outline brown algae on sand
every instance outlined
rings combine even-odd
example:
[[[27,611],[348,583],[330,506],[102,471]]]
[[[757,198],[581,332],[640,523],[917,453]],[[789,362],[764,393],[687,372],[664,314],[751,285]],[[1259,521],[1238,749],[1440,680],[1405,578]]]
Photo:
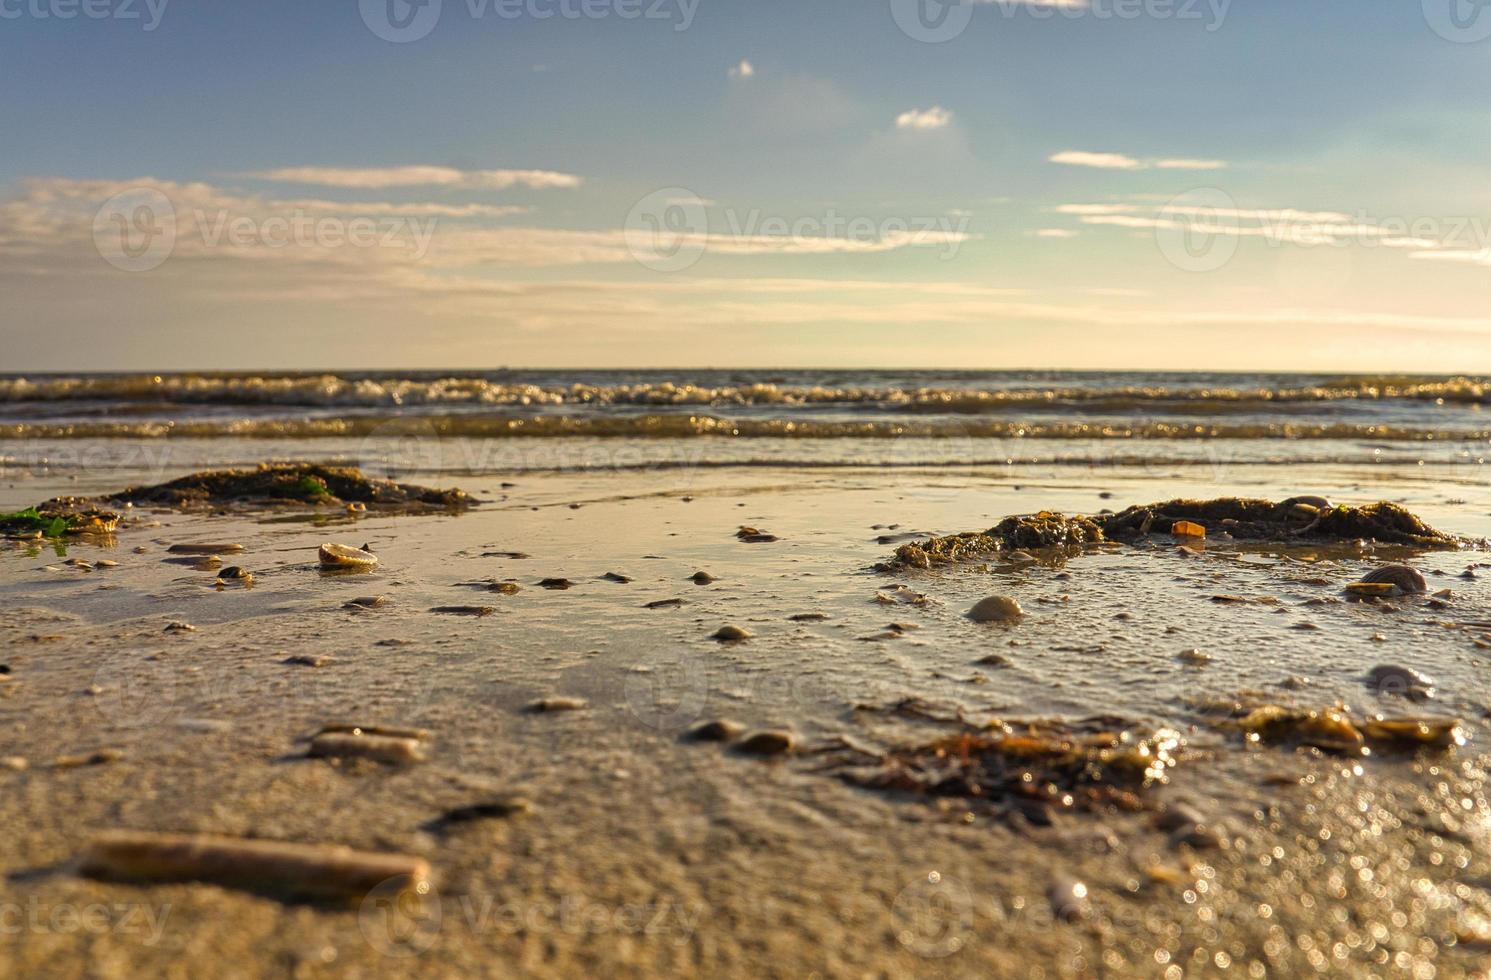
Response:
[[[427,891],[430,884],[429,865],[421,858],[397,854],[363,852],[339,845],[310,844],[193,834],[111,831],[95,836],[80,856],[77,869],[84,875],[109,880],[132,882],[200,881],[295,897],[358,899],[377,889],[388,889],[392,881],[398,890]]]
[[[1254,541],[1344,541],[1361,539],[1429,548],[1458,548],[1473,543],[1435,529],[1398,504],[1382,502],[1360,506],[1318,506],[1310,502],[1321,498],[1291,498],[1282,502],[1230,497],[1210,500],[1178,500],[1132,507],[1117,513],[1070,517],[1051,511],[1008,517],[989,530],[934,537],[900,546],[891,560],[878,566],[883,571],[918,568],[986,558],[997,553],[1022,549],[1076,549],[1103,542],[1131,542],[1152,534],[1171,534],[1192,541],[1207,537]]]
[[[982,801],[1041,819],[1048,808],[1086,811],[1115,807],[1134,811],[1146,806],[1142,794],[1153,785],[1167,781],[1169,770],[1176,765],[1183,743],[1178,733],[1169,729],[1146,731],[1112,718],[1097,718],[1073,724],[1045,721],[993,723],[922,743],[889,750],[872,766],[864,766],[861,752],[838,768],[839,776],[852,784],[867,788]]]

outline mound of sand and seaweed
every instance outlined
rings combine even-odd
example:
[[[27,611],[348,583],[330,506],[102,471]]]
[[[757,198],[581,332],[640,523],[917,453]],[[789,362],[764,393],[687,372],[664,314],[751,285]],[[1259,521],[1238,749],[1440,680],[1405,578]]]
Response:
[[[472,506],[476,503],[461,489],[439,489],[369,477],[357,468],[305,463],[266,463],[254,468],[202,471],[160,484],[128,488],[96,497],[58,497],[11,514],[0,514],[0,534],[46,537],[113,532],[121,521],[117,509],[126,506],[156,506],[188,511],[211,510],[322,507],[376,510],[381,513],[410,514],[452,511]]]
[[[1304,496],[1278,501],[1230,497],[1207,500],[1178,500],[1130,507],[1122,511],[1086,516],[1044,511],[1034,514],[1007,517],[991,529],[931,538],[902,545],[881,569],[929,568],[935,565],[978,559],[1009,550],[1054,548],[1074,550],[1105,542],[1133,543],[1155,534],[1174,535],[1179,538],[1269,542],[1317,543],[1362,540],[1427,548],[1461,548],[1476,542],[1437,530],[1400,505],[1385,501],[1360,506],[1334,505],[1320,497]]]

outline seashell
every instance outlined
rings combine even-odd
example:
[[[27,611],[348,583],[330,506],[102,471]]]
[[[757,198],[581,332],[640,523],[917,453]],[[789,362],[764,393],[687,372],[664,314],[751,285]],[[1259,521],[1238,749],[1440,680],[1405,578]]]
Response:
[[[379,559],[369,551],[333,543],[325,543],[320,546],[318,554],[321,565],[328,568],[371,569],[378,565]]]
[[[323,733],[313,738],[307,752],[308,756],[314,758],[363,758],[385,763],[393,764],[423,761],[426,757],[419,741],[412,738],[367,733],[359,731],[344,733]]]
[[[788,730],[767,730],[754,731],[746,736],[736,745],[737,751],[747,754],[765,756],[789,754],[796,749],[796,736]]]
[[[1423,593],[1427,591],[1427,583],[1422,573],[1408,565],[1400,564],[1389,564],[1375,568],[1361,578],[1362,583],[1389,583],[1397,587],[1399,591],[1406,594],[1415,593]]]
[[[685,734],[685,739],[692,741],[711,742],[730,742],[739,736],[743,730],[743,726],[736,722],[726,719],[715,719],[701,722],[691,727]]]
[[[711,634],[711,638],[723,642],[731,642],[740,641],[751,638],[753,634],[743,628],[731,624],[727,624]]]
[[[1347,584],[1343,590],[1350,594],[1360,596],[1389,596],[1398,594],[1398,589],[1396,585],[1390,582],[1369,582],[1361,581]]]
[[[1007,622],[1017,620],[1023,616],[1023,610],[1018,601],[1011,597],[995,595],[984,598],[974,605],[967,613],[968,617],[976,622]]]
[[[588,701],[582,698],[565,696],[549,696],[530,702],[527,706],[528,711],[534,713],[545,713],[582,710],[588,707]]]
[[[1447,748],[1464,745],[1466,739],[1459,719],[1432,719],[1398,718],[1369,720],[1363,723],[1362,732],[1370,742],[1409,748],[1420,746]]]
[[[425,859],[395,854],[360,852],[341,846],[233,838],[194,834],[169,834],[116,830],[93,838],[77,863],[82,874],[106,879],[129,881],[203,881],[293,894],[360,899],[392,882],[407,890],[428,891],[429,867]]]

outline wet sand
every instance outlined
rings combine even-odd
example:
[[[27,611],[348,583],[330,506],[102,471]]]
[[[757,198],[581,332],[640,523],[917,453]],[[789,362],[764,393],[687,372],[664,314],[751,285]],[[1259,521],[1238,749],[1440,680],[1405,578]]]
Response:
[[[1484,781],[1488,686],[1486,580],[1459,577],[1485,553],[1432,551],[1409,557],[1448,602],[1328,603],[1381,556],[1331,549],[1209,546],[1188,558],[1167,542],[1095,551],[1064,563],[1004,563],[887,575],[872,571],[903,535],[987,528],[1005,515],[1049,508],[1080,512],[1182,496],[1322,494],[1339,501],[1399,500],[1438,528],[1469,535],[1491,534],[1491,491],[1407,470],[1231,467],[1223,484],[1197,470],[1013,475],[1005,471],[775,470],[760,468],[684,473],[532,474],[452,479],[484,502],[462,516],[271,518],[138,511],[108,546],[11,544],[0,557],[0,756],[26,759],[25,770],[0,769],[1,972],[11,975],[332,976],[812,975],[1044,976],[1314,973],[1458,976],[1480,969],[1491,933],[1491,866]],[[1223,828],[1218,848],[1175,843],[1147,812],[1058,813],[1050,826],[1000,817],[968,801],[881,793],[846,785],[812,749],[841,737],[884,748],[946,735],[947,724],[873,709],[909,698],[971,721],[1103,715],[1179,730],[1187,746],[1152,805],[1186,803]],[[96,830],[204,831],[422,855],[434,868],[435,891],[417,902],[327,906],[201,884],[110,884],[79,877],[69,864]],[[1470,742],[1455,750],[1358,758],[1244,743],[1196,707],[1244,690],[1289,704],[1461,718]],[[304,736],[333,721],[428,728],[428,760],[405,766],[305,758]],[[720,718],[796,733],[802,752],[764,760],[681,738],[693,723]],[[201,541],[242,543],[222,564],[248,568],[254,582],[222,588],[166,548]],[[1432,675],[1438,696],[1423,705],[1368,690],[1361,676],[1384,661]],[[322,541],[371,546],[382,562],[369,574],[324,574],[315,559]],[[58,493],[97,492],[131,482],[112,473],[100,487],[29,480],[4,492],[6,510]],[[971,623],[963,613],[992,593],[1016,596],[1027,613],[1016,625]],[[530,812],[440,823],[442,812],[518,794]],[[578,710],[527,711],[543,697],[583,698]],[[710,638],[727,623],[753,634],[737,644]],[[103,751],[99,763],[56,768],[55,760]],[[778,538],[750,544],[735,535],[743,524]],[[488,616],[431,612],[449,606],[492,607]],[[349,599],[381,595],[377,608],[346,608]],[[515,595],[470,583],[516,581]],[[117,561],[85,572],[64,560]]]

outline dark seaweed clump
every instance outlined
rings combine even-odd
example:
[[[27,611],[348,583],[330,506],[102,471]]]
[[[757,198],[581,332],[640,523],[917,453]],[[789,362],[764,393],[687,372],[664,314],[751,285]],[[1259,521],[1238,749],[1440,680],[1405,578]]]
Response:
[[[1329,504],[1319,498],[1292,498],[1280,502],[1242,498],[1220,498],[1212,500],[1178,500],[1131,507],[1118,513],[1071,517],[1054,512],[1008,517],[987,531],[961,533],[902,545],[881,569],[918,568],[982,558],[1010,549],[1062,549],[1073,552],[1088,545],[1107,541],[1132,542],[1151,534],[1169,534],[1179,520],[1201,525],[1210,537],[1228,536],[1238,541],[1335,542],[1362,539],[1383,543],[1431,548],[1453,548],[1467,544],[1464,540],[1437,530],[1400,505],[1384,501],[1359,507]]]
[[[1095,811],[1107,809],[1144,810],[1144,791],[1166,780],[1182,744],[1178,733],[1165,729],[1143,733],[1115,719],[1097,718],[1071,725],[1042,721],[996,725],[945,736],[929,743],[894,749],[884,754],[873,767],[846,761],[838,770],[842,779],[865,788],[983,801],[1004,812],[1019,814],[1037,823],[1048,823],[1051,810]]]
[[[409,511],[460,508],[473,503],[466,493],[458,489],[436,489],[367,477],[358,468],[308,464],[263,464],[256,468],[199,472],[157,485],[130,488],[105,496],[99,500],[186,509],[234,504],[256,506],[360,504]],[[92,502],[74,498],[59,498],[37,509],[75,506]]]

